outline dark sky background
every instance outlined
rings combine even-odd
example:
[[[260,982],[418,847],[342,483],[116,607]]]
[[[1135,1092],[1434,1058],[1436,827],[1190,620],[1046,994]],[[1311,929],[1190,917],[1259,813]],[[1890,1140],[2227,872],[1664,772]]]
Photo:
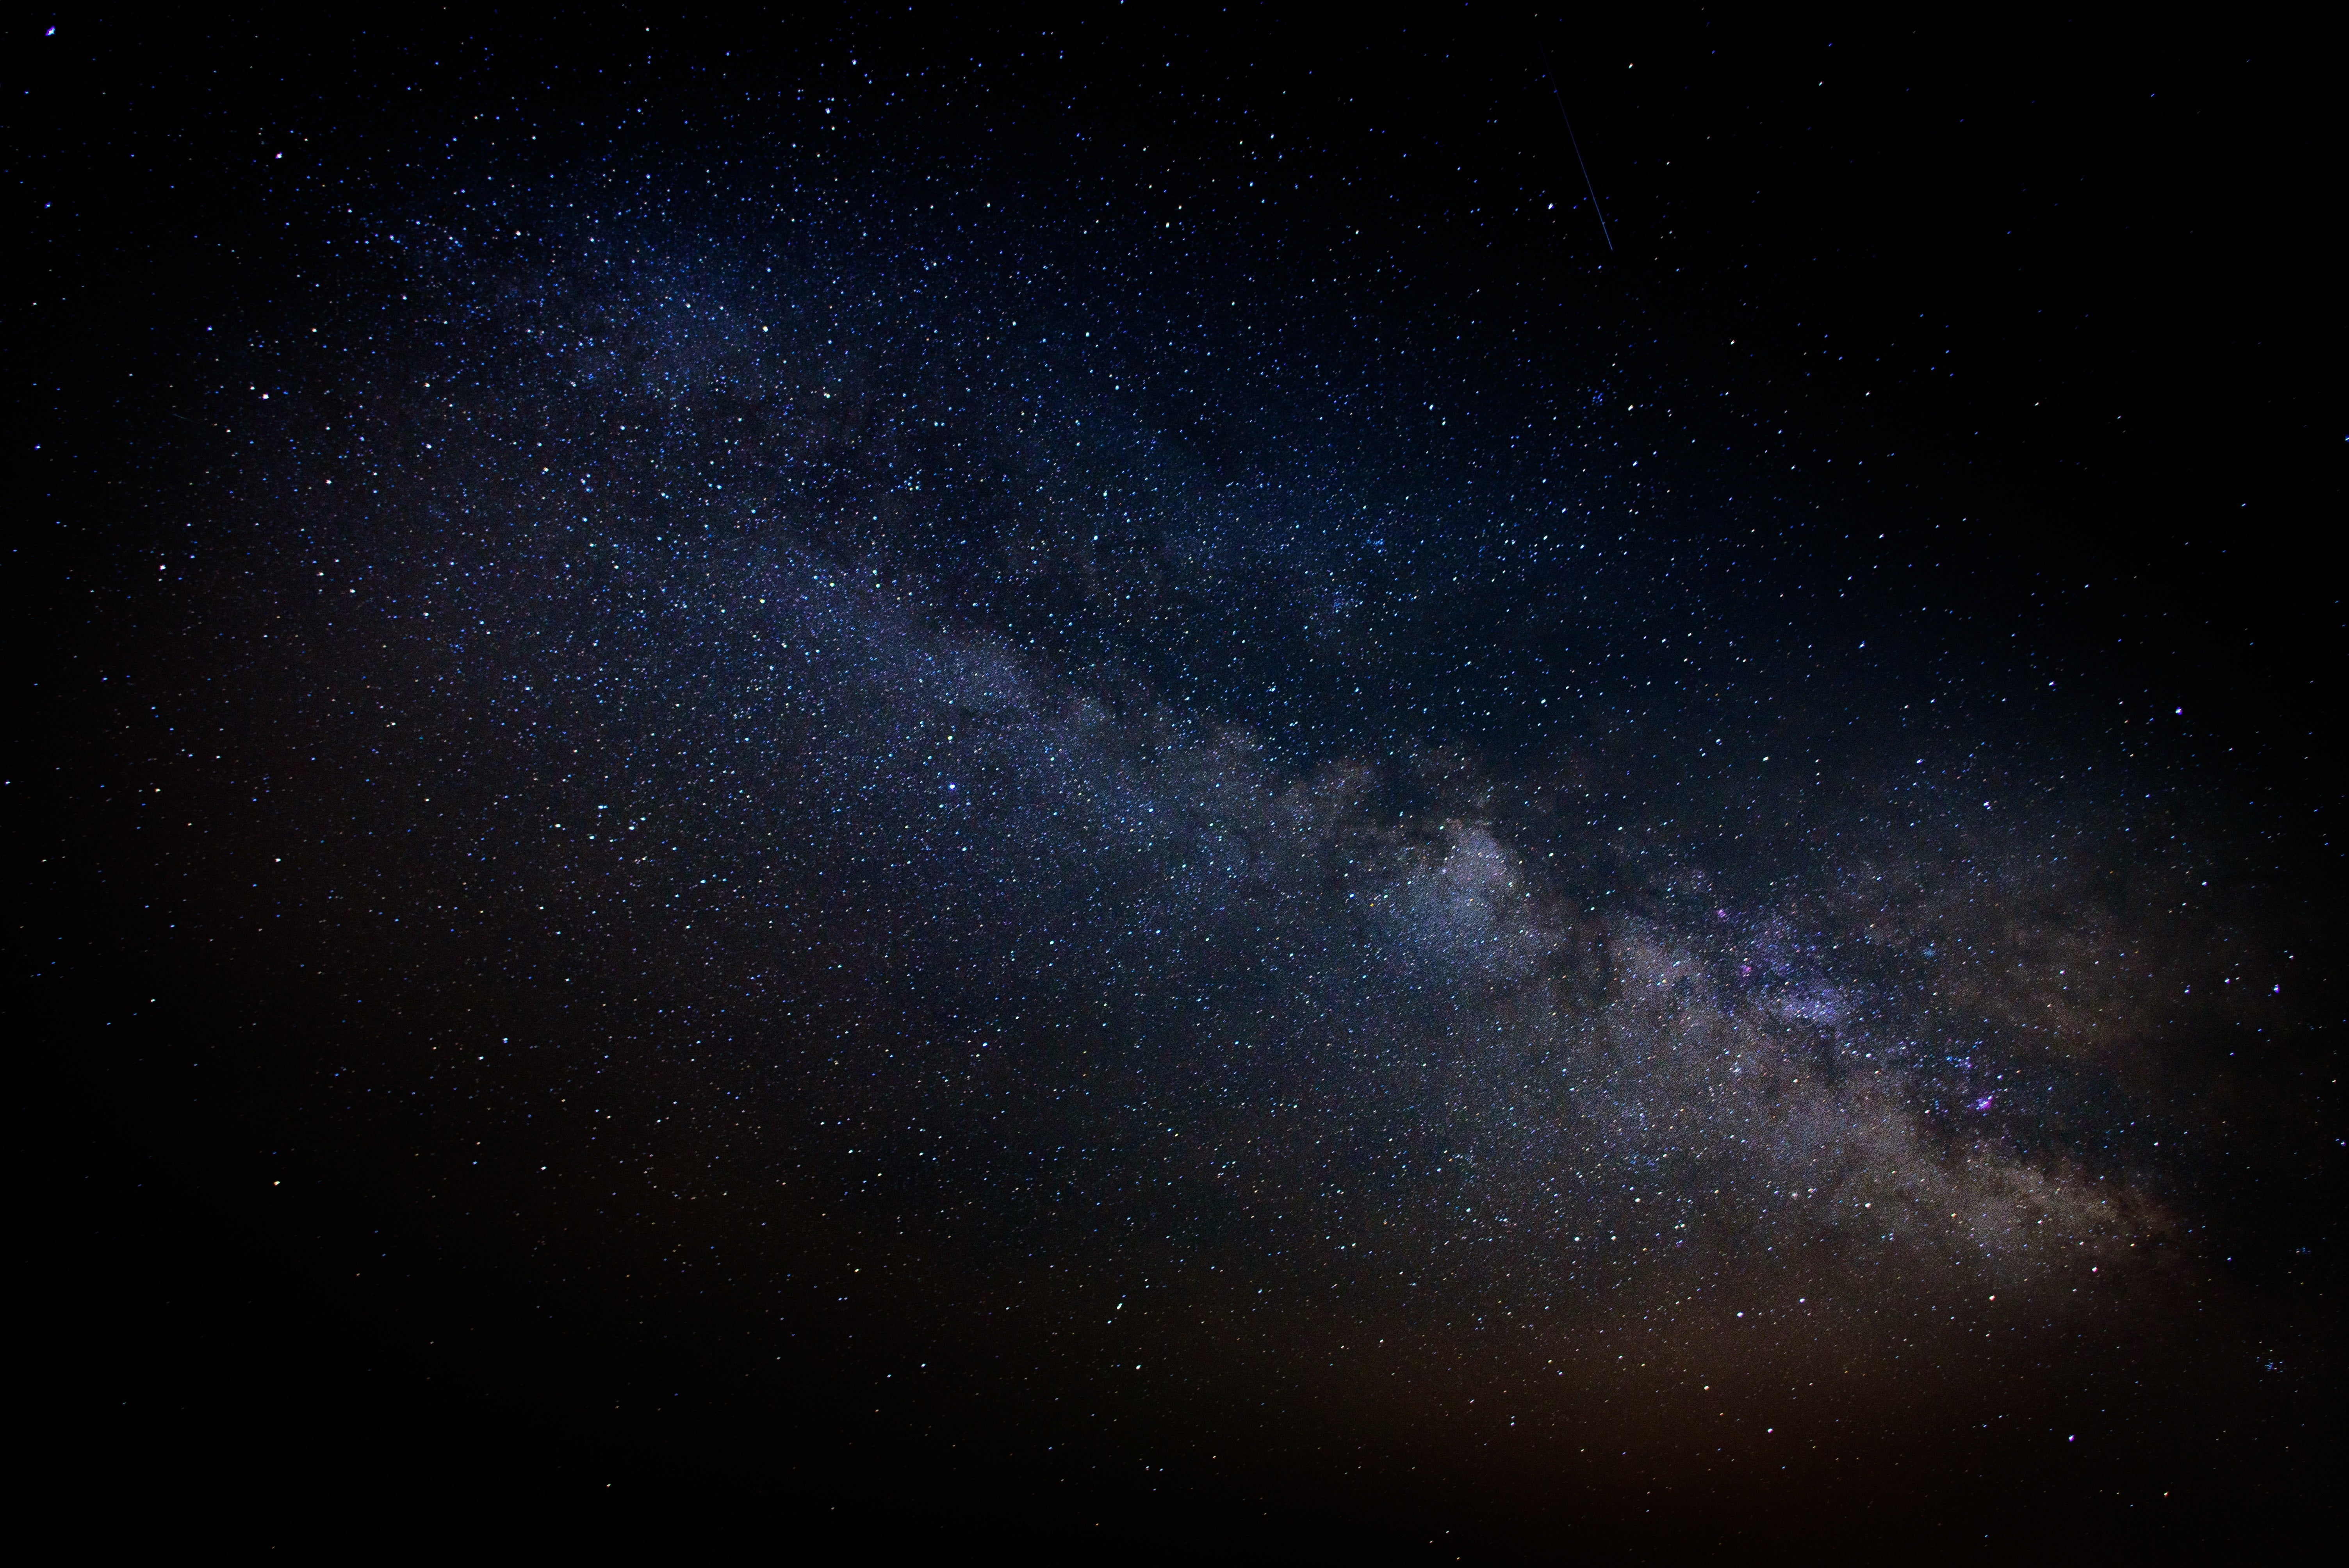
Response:
[[[9,311],[21,460],[20,951],[57,1084],[34,1200],[68,1480],[129,1522],[295,1542],[495,1512],[517,1530],[997,1534],[1047,1543],[1229,1538],[1426,1553],[1568,1546],[2022,1546],[2291,1527],[2331,1483],[2339,1434],[2339,782],[2323,750],[2339,701],[2340,315],[2321,230],[2336,142],[2307,39],[2205,21],[2189,34],[2045,17],[1830,30],[1683,11],[1639,21],[1481,6],[1346,17],[1127,5],[1000,26],[928,8],[316,25],[80,18],[18,25],[10,155],[29,258]]]

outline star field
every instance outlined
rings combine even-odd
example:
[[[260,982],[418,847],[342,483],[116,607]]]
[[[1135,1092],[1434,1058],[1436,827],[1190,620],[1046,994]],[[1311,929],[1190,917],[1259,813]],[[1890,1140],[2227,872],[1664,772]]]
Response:
[[[35,767],[30,982],[93,1056],[82,1157],[119,1233],[98,1321],[142,1348],[88,1378],[102,1439],[143,1465],[204,1408],[368,1444],[382,1475],[430,1477],[478,1449],[531,1455],[507,1502],[594,1530],[707,1484],[856,1530],[987,1522],[1054,1540],[1286,1531],[1385,1543],[1774,1540],[2009,1542],[2201,1527],[2243,1496],[2287,1511],[2331,1444],[2334,786],[2313,739],[2333,660],[2306,656],[2319,591],[2273,583],[2255,530],[2316,481],[2158,468],[2075,329],[2016,325],[2072,294],[2054,165],[2013,165],[1899,117],[1953,92],[1910,44],[1624,36],[1561,71],[1623,252],[1602,251],[1534,57],[1473,17],[1324,60],[1294,32],[1087,20],[1026,35],[844,20],[796,38],[645,26],[534,53],[526,36],[307,40],[286,102],[136,57],[177,112],[91,111],[80,155],[123,163],[47,241],[106,264],[53,271],[20,319],[108,322],[105,356],[54,349],[29,377],[56,537],[36,548],[49,767]],[[1833,192],[1880,178],[1868,124],[1953,169],[1949,258],[1909,198],[1822,227]],[[1999,82],[1984,138],[2041,135],[2030,83]]]

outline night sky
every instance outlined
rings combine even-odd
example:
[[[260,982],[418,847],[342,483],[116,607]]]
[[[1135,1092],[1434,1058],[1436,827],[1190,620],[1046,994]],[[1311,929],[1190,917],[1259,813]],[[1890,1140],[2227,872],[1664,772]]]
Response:
[[[481,26],[460,11],[358,28],[73,17],[11,23],[19,284],[7,307],[20,474],[10,571],[24,645],[11,776],[34,1243],[17,1284],[45,1313],[29,1374],[54,1391],[57,1485],[98,1524],[298,1546],[492,1525],[529,1540],[751,1531],[773,1548],[918,1542],[1402,1555],[1726,1548],[2000,1553],[2288,1532],[2338,1495],[2343,1164],[2340,786],[2342,438],[2333,85],[2295,36],[1966,17],[1863,30],[1485,7],[1361,15],[1123,5],[1000,25],[923,7],[694,19],[668,7]]]

